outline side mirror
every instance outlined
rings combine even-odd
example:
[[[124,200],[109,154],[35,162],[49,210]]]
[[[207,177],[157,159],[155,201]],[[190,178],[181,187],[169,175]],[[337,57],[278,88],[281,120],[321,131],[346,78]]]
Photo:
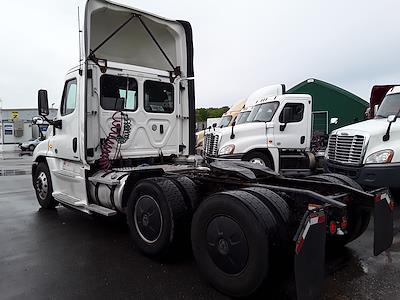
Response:
[[[290,119],[291,111],[292,109],[289,107],[284,107],[283,110],[282,115],[283,113],[282,118],[282,123],[287,124]]]
[[[289,122],[291,114],[291,110],[293,110],[289,107],[284,107],[282,113],[282,123],[285,123],[282,125],[280,125],[280,131],[284,131],[286,127],[288,122]]]
[[[38,112],[40,116],[47,116],[49,115],[48,98],[47,91],[45,90],[39,90],[38,93]]]
[[[337,125],[339,120],[339,118],[334,117],[336,118],[331,118],[330,120],[330,124],[332,124]]]
[[[388,122],[391,123],[395,122],[396,120],[396,115],[389,115],[387,119]]]

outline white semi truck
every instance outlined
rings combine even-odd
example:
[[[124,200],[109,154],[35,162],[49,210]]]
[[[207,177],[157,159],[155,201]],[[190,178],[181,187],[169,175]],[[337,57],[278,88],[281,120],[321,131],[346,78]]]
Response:
[[[305,179],[285,178],[267,168],[246,162],[222,161],[208,163],[195,156],[195,120],[192,31],[189,22],[170,20],[132,8],[101,0],[89,0],[86,4],[83,61],[67,74],[58,116],[55,120],[47,120],[51,125],[49,137],[37,146],[33,155],[32,178],[38,202],[43,208],[52,209],[60,205],[75,209],[83,213],[112,216],[118,213],[126,216],[132,237],[137,249],[147,256],[161,258],[173,253],[181,239],[190,239],[195,259],[202,274],[219,291],[232,296],[249,296],[258,290],[269,280],[278,264],[293,258],[298,299],[319,298],[324,274],[324,261],[325,239],[342,246],[361,235],[368,224],[370,214],[374,212],[376,232],[374,250],[376,255],[390,247],[393,237],[393,221],[390,206],[391,200],[386,189],[365,192],[354,182],[346,177],[335,174]],[[45,120],[49,114],[47,92],[41,89],[38,94],[39,113]]]
[[[325,167],[327,171],[344,174],[354,179],[362,186],[371,188],[375,187],[386,186],[390,187],[397,201],[400,201],[400,122],[398,119],[400,115],[400,86],[393,86],[389,90],[379,107],[373,119],[344,127],[333,131],[329,139],[326,155]],[[373,98],[370,103],[374,103]],[[370,109],[374,110],[375,106]]]
[[[250,161],[270,168],[278,172],[312,173],[317,166],[317,160],[316,155],[310,152],[312,135],[312,96],[303,94],[288,94],[278,93],[274,95],[257,93],[257,99],[246,122],[229,128],[213,129],[206,130],[205,155],[209,158]]]

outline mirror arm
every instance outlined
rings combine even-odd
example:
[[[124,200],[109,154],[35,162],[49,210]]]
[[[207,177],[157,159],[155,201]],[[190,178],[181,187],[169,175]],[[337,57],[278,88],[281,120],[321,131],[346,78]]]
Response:
[[[389,140],[390,138],[390,131],[392,123],[391,121],[388,126],[387,130],[384,136],[383,137],[383,141],[385,142]]]
[[[280,125],[280,131],[284,131],[287,125],[287,123],[282,124],[284,125]]]
[[[46,121],[51,125],[58,129],[62,129],[62,120],[51,120],[47,118],[47,116],[42,115],[42,116],[45,120]]]
[[[230,139],[235,139],[234,128],[236,124],[236,122],[233,122],[231,128],[231,132]]]

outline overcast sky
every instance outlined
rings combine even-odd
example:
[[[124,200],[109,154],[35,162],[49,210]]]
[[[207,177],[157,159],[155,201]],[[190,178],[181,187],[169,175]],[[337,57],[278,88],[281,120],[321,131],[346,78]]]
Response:
[[[197,107],[231,105],[238,99],[247,97],[252,91],[270,84],[285,83],[288,88],[310,77],[321,79],[342,87],[368,100],[371,87],[375,84],[400,83],[400,26],[399,21],[400,1],[379,0],[374,1],[356,0],[261,0],[257,1],[209,0],[194,1],[182,0],[119,0],[120,2],[170,18],[187,20],[192,24],[194,36],[196,91]],[[78,42],[77,9],[79,4],[83,16],[85,0],[33,0],[3,1],[0,13],[0,96],[5,108],[36,107],[37,89],[44,88],[49,91],[50,101],[59,105],[65,72],[78,63]]]

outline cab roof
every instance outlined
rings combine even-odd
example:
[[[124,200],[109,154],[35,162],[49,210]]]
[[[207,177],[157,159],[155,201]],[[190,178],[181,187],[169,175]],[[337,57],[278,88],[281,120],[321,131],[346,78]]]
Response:
[[[86,4],[85,15],[84,35],[85,39],[85,55],[86,59],[98,59],[161,70],[173,71],[174,67],[179,67],[184,73],[187,68],[187,55],[186,30],[185,25],[190,24],[184,21],[176,21],[165,18],[134,8],[105,0],[88,0]]]

